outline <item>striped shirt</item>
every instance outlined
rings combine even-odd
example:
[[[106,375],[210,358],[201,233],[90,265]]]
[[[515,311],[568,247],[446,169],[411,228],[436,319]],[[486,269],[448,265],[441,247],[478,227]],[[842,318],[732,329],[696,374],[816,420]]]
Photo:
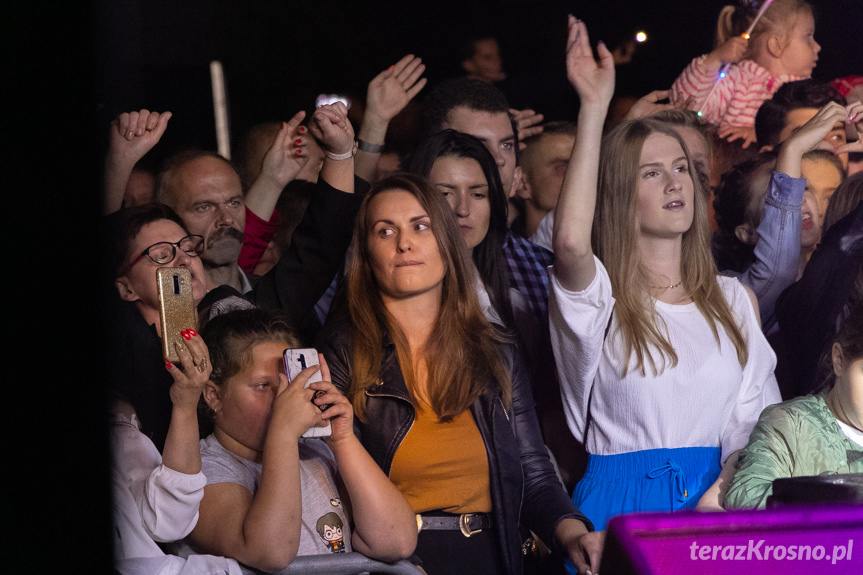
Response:
[[[700,58],[695,58],[675,81],[671,89],[671,101],[682,101],[692,98],[689,108],[703,112],[703,119],[712,124],[748,127],[754,126],[756,114],[762,103],[770,98],[786,82],[804,79],[801,77],[789,75],[774,76],[767,70],[752,60],[744,60],[728,67],[725,75],[711,94],[711,89],[718,78],[717,74],[707,74],[700,66]]]

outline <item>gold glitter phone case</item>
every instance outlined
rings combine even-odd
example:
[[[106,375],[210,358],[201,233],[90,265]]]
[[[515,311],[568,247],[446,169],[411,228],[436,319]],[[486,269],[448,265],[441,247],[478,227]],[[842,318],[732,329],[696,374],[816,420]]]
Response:
[[[176,346],[184,346],[185,340],[180,332],[197,327],[190,272],[184,268],[177,268],[163,267],[157,269],[158,287],[158,293],[160,308],[160,320],[162,336],[162,350],[165,361],[175,363],[180,361]]]

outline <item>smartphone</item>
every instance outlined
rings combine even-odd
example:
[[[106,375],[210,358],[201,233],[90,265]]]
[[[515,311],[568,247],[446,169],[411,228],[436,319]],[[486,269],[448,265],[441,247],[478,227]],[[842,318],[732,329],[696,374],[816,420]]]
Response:
[[[283,355],[288,379],[291,384],[300,372],[309,367],[319,365],[318,354],[317,350],[313,348],[291,348],[284,351]],[[303,434],[303,437],[325,437],[331,435],[331,427],[328,421],[324,427],[312,427]],[[305,385],[307,388],[312,382],[317,382],[322,380],[321,374],[319,370],[309,378]],[[323,411],[330,406],[328,405],[317,406]],[[319,391],[315,396],[316,397],[324,393]]]
[[[175,344],[183,345],[185,341],[180,333],[185,330],[196,328],[196,314],[192,290],[192,284],[190,272],[184,268],[177,268],[163,267],[156,270],[157,279],[163,356],[166,362],[178,363],[180,359]]]

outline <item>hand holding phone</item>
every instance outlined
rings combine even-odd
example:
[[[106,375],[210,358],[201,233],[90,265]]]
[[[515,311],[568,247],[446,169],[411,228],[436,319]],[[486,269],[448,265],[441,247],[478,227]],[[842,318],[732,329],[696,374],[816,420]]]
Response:
[[[313,366],[319,365],[318,355],[317,350],[310,348],[301,348],[297,349],[286,349],[283,354],[288,380],[292,384],[297,375],[303,370]],[[330,435],[332,430],[328,420],[326,426],[320,427],[314,426],[307,430],[302,437],[326,437]],[[320,370],[308,378],[304,386],[307,387],[314,382],[322,381]],[[325,410],[329,405],[318,406],[321,411]],[[319,391],[315,394],[315,398],[323,393]]]

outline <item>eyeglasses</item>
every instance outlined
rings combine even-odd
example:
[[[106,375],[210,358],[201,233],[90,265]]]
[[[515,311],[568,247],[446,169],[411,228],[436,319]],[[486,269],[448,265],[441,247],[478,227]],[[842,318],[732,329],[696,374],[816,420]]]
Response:
[[[159,242],[152,245],[147,248],[123,268],[121,275],[124,274],[143,258],[148,257],[155,263],[161,265],[167,264],[173,261],[176,256],[176,251],[178,247],[185,253],[191,257],[199,257],[204,250],[204,237],[200,235],[188,235],[175,243],[169,242]]]

